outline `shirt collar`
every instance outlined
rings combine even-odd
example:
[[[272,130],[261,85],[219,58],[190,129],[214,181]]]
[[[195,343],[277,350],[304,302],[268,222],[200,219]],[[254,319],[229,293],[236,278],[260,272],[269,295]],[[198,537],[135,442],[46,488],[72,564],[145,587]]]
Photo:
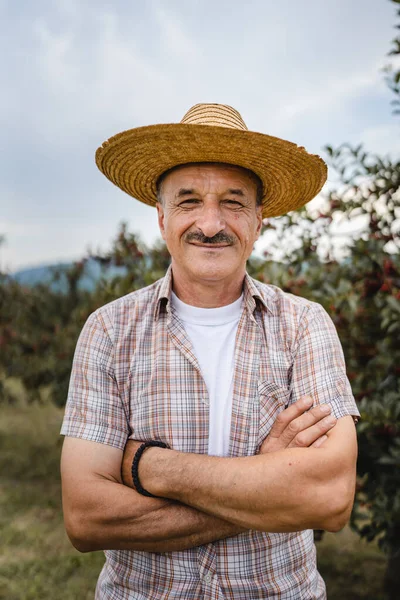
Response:
[[[243,289],[244,295],[244,302],[249,314],[253,313],[257,306],[256,300],[260,301],[261,306],[270,312],[274,312],[274,294],[268,287],[253,279],[246,272],[245,276]],[[170,302],[172,287],[172,266],[170,265],[161,283],[158,294],[155,312],[155,319],[157,320],[160,313],[161,307],[165,306],[167,313],[170,313]]]
[[[158,294],[155,310],[155,319],[157,320],[161,311],[161,307],[165,307],[168,314],[170,311],[170,302],[172,287],[172,266],[170,265],[164,277],[161,281],[161,283]]]
[[[258,300],[263,308],[273,313],[274,309],[273,298],[274,294],[268,287],[253,279],[246,273],[244,281],[244,300],[250,314],[252,314],[256,308],[257,305],[256,300]]]

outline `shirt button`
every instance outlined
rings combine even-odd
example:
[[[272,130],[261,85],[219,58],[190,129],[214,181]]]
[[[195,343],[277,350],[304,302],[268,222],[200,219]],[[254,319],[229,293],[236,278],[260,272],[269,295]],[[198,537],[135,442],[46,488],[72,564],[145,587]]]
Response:
[[[207,583],[211,583],[212,579],[211,575],[209,574],[208,573],[205,577],[206,584]]]

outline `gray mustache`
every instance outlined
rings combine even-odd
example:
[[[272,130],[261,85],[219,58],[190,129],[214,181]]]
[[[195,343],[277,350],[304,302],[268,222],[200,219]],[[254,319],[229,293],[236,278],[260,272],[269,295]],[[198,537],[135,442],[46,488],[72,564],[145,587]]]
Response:
[[[185,242],[196,242],[206,244],[219,244],[224,243],[232,245],[235,243],[235,238],[223,232],[218,232],[215,236],[211,237],[204,236],[201,232],[190,232],[185,237]]]

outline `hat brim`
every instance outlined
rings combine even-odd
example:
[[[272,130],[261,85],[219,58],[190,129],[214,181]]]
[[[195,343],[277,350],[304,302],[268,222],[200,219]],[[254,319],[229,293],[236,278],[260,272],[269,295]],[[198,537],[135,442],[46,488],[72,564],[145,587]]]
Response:
[[[105,142],[96,152],[96,163],[101,172],[111,181],[121,189],[143,203],[153,206],[157,203],[156,182],[165,171],[182,164],[204,162],[219,162],[240,166],[251,170],[259,177],[263,184],[263,217],[278,216],[299,208],[315,197],[324,185],[327,177],[327,166],[319,156],[310,154],[304,148],[285,140],[264,134],[216,126],[184,124],[159,124],[132,129],[119,133]]]

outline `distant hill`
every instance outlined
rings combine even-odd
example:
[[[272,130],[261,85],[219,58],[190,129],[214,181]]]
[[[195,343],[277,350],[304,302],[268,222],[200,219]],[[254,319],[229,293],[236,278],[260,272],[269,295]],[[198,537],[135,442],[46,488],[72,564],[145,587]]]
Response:
[[[12,278],[22,285],[30,287],[40,284],[48,284],[56,291],[63,291],[67,290],[65,277],[61,276],[58,281],[54,281],[54,275],[56,271],[65,270],[73,266],[73,262],[68,263],[60,263],[48,265],[42,265],[35,267],[19,270],[11,274]],[[89,259],[85,265],[85,272],[79,284],[79,288],[83,290],[93,291],[97,283],[102,276],[110,279],[114,277],[125,273],[125,268],[112,266],[103,271],[100,264],[93,259]]]
[[[52,279],[54,271],[60,269],[66,269],[72,266],[73,263],[56,263],[58,264],[44,265],[19,270],[11,274],[11,277],[17,281],[22,285],[31,286],[41,283],[50,283]]]

